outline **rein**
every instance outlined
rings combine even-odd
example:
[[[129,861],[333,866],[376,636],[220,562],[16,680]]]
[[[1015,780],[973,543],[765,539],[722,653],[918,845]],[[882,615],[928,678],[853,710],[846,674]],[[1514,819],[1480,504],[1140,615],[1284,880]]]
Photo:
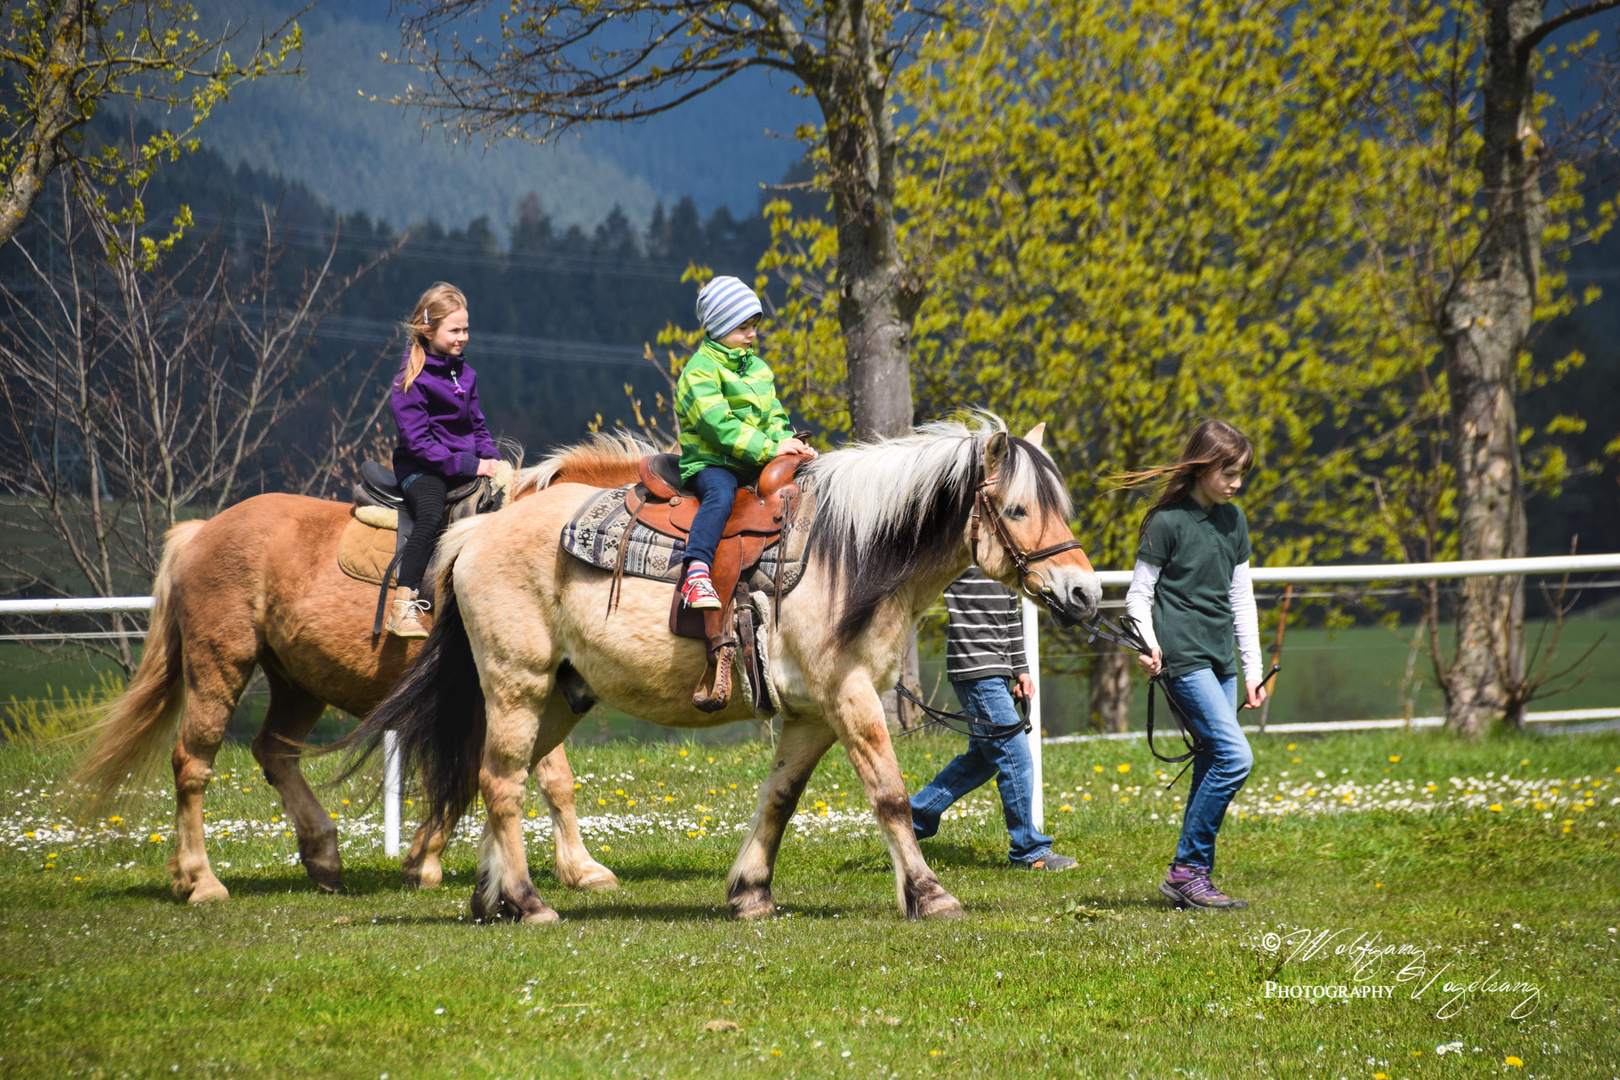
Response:
[[[996,724],[970,714],[935,708],[922,700],[905,687],[902,680],[896,682],[895,691],[900,697],[914,705],[930,718],[927,722],[901,733],[902,738],[920,732],[931,726],[939,725],[970,737],[997,741],[1032,730],[1027,701],[1021,698],[1015,698],[1024,720],[1011,724]]]
[[[1185,718],[1168,689],[1162,682],[1164,676],[1161,670],[1161,674],[1150,677],[1146,735],[1150,753],[1159,760],[1172,765],[1187,761],[1203,749],[1202,743],[1187,725]],[[1081,626],[1088,632],[1087,645],[1100,638],[1130,651],[1145,655],[1152,652],[1130,614],[1122,614],[1118,623],[1114,623],[1099,613],[1093,622]],[[1170,758],[1159,753],[1153,744],[1156,692],[1162,687],[1172,715],[1176,722],[1187,752]],[[1171,787],[1185,772],[1185,767],[1166,787]]]

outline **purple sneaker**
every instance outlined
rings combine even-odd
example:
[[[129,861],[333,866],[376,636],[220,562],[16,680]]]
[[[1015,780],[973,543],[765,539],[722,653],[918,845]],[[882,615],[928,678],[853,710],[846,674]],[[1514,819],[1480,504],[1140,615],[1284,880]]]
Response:
[[[1229,897],[1216,888],[1210,880],[1208,868],[1173,864],[1166,880],[1159,885],[1159,891],[1178,908],[1195,907],[1205,909],[1243,909],[1248,907],[1248,902]]]

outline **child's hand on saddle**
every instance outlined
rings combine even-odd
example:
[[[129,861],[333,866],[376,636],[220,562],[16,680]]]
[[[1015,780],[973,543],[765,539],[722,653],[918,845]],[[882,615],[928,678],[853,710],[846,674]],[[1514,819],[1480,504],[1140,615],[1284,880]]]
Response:
[[[782,441],[778,446],[777,451],[778,456],[792,454],[798,454],[814,459],[818,453],[806,443],[796,437]]]
[[[1138,654],[1138,663],[1149,676],[1157,676],[1162,669],[1162,654],[1158,648],[1154,648],[1150,654]]]
[[[499,459],[480,459],[476,474],[477,476],[493,478],[495,475],[495,469]]]

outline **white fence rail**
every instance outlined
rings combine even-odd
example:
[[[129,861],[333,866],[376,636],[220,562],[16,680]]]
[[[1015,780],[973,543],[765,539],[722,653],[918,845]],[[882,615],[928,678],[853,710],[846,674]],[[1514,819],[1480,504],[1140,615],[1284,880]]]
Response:
[[[1257,568],[1251,573],[1255,584],[1365,583],[1498,576],[1560,575],[1620,571],[1620,553],[1610,554],[1423,563]],[[0,616],[133,613],[152,610],[153,597],[0,600]],[[385,853],[397,856],[400,843],[400,779],[396,745],[391,737],[385,743]],[[1267,734],[1362,730],[1408,726],[1418,728],[1438,726],[1444,718],[1427,717],[1411,719],[1336,721],[1308,724],[1268,724]],[[1037,827],[1043,825],[1042,742],[1066,742],[1097,738],[1138,738],[1141,733],[1100,736],[1072,736],[1043,741],[1037,721],[1028,738],[1037,782],[1033,798],[1033,817]],[[1620,718],[1620,708],[1527,713],[1529,723]],[[1039,656],[1038,609],[1026,598],[1023,609],[1026,648],[1030,655]],[[1130,571],[1100,571],[1098,576],[1105,587],[1122,587],[1130,584]],[[1029,710],[1032,717],[1040,717],[1039,663],[1031,665],[1035,686]]]

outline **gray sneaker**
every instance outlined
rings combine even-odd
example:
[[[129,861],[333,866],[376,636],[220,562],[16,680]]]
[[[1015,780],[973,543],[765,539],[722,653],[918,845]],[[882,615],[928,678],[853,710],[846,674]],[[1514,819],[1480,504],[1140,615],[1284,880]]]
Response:
[[[1033,860],[1011,863],[1014,867],[1027,870],[1053,872],[1061,872],[1073,869],[1079,864],[1075,858],[1053,852],[1049,850],[1038,855]]]

